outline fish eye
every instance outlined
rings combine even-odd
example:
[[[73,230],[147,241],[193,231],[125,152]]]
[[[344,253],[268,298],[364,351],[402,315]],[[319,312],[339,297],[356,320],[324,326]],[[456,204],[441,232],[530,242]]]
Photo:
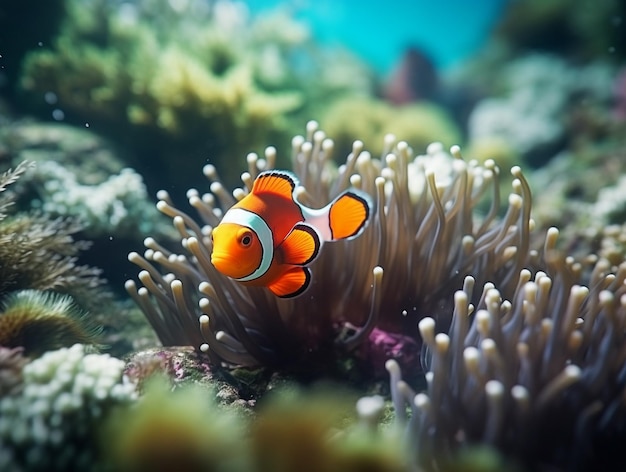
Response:
[[[250,231],[244,231],[239,237],[239,243],[244,247],[248,247],[251,245],[252,241],[252,235]]]

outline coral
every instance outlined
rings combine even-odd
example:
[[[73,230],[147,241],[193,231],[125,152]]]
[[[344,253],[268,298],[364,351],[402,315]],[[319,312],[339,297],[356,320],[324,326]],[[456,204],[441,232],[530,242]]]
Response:
[[[478,443],[493,447],[532,470],[594,470],[624,463],[621,445],[625,436],[626,350],[626,294],[625,290],[626,264],[614,267],[606,260],[593,257],[581,262],[563,256],[555,250],[558,231],[553,228],[548,232],[542,257],[545,271],[521,270],[515,293],[507,296],[492,283],[483,284],[480,302],[472,305],[474,278],[466,278],[463,289],[455,293],[453,319],[447,332],[437,332],[434,318],[424,318],[418,327],[428,350],[426,357],[428,387],[425,392],[416,394],[402,379],[396,361],[389,361],[387,367],[391,374],[392,394],[398,420],[404,427],[408,421],[409,439],[413,445],[415,461],[425,467],[438,462],[464,446]],[[411,419],[407,419],[405,405],[410,405]]]
[[[230,182],[237,180],[227,165],[230,156],[249,152],[250,148],[268,141],[287,145],[289,137],[295,131],[292,119],[315,101],[348,89],[364,90],[367,74],[359,74],[363,67],[348,68],[357,60],[345,61],[332,74],[325,71],[329,67],[315,54],[304,26],[282,11],[251,18],[243,2],[175,3],[165,0],[117,4],[100,0],[68,0],[68,16],[60,33],[50,46],[30,53],[23,62],[20,84],[25,99],[48,116],[55,110],[71,122],[89,125],[125,144],[135,160],[131,164],[141,172],[149,183],[166,173],[175,181],[193,182],[194,175],[188,175],[187,170],[209,159],[222,167],[224,177]],[[41,102],[41,96],[54,96],[54,109]],[[188,165],[172,165],[184,155]],[[337,81],[337,71],[345,76]],[[150,155],[149,165],[144,157]]]
[[[41,200],[41,210],[48,214],[74,217],[84,225],[86,235],[93,237],[114,234],[118,237],[128,237],[137,234],[147,234],[156,231],[156,215],[152,205],[148,204],[147,192],[141,176],[129,168],[122,169],[119,174],[112,175],[102,182],[94,185],[83,185],[78,182],[75,175],[67,171],[65,167],[52,160],[38,164],[34,178],[44,182],[38,193]]]
[[[597,252],[600,257],[609,261],[612,266],[617,266],[626,261],[626,224],[612,224],[603,227],[599,235],[593,234],[599,241],[597,249]]]
[[[0,467],[4,470],[18,471],[23,470],[36,471],[95,470],[97,427],[114,406],[131,402],[135,395],[133,385],[122,380],[123,362],[107,355],[86,354],[83,345],[77,344],[71,347],[48,352],[23,367],[23,388],[20,394],[5,396],[0,399]]]
[[[533,187],[541,189],[536,195],[534,207],[534,215],[538,228],[547,228],[553,226],[560,228],[563,248],[570,255],[583,257],[591,253],[599,253],[600,249],[598,245],[607,226],[621,223],[620,216],[623,206],[621,187],[618,183],[626,170],[626,151],[624,134],[617,129],[613,135],[560,153],[546,165],[532,173],[529,178]]]
[[[114,302],[112,294],[105,285],[105,281],[100,276],[101,270],[92,266],[78,264],[79,257],[85,258],[89,242],[75,239],[74,234],[82,230],[82,226],[74,220],[60,217],[53,219],[46,215],[36,212],[26,212],[8,213],[18,196],[23,194],[22,182],[11,186],[30,166],[26,162],[0,176],[0,301],[13,291],[30,290],[70,295],[80,309],[91,313],[79,323],[76,317],[63,318],[42,316],[45,310],[40,303],[22,305],[20,311],[24,316],[5,318],[4,322],[20,320],[32,328],[40,326],[45,318],[46,323],[59,322],[77,337],[74,341],[93,343],[91,327],[95,325],[106,327],[107,332],[100,342],[111,345],[120,344],[116,337],[122,317],[125,326],[137,329],[144,320],[136,309],[136,317],[128,317],[132,310]],[[35,353],[50,346],[56,346],[59,341],[53,337],[47,342],[41,338],[47,330],[38,329],[36,333],[29,328],[28,333],[21,331],[25,338],[38,345],[28,345]],[[19,333],[14,332],[4,340],[13,346],[7,339]],[[55,298],[51,295],[48,301],[54,303]],[[36,319],[35,325],[29,324]],[[137,330],[133,334],[137,339]],[[36,343],[34,337],[40,338]]]
[[[105,179],[110,175],[119,172],[123,167],[123,153],[110,142],[102,138],[86,127],[71,126],[63,123],[52,123],[35,121],[31,119],[9,121],[0,131],[0,148],[4,158],[8,160],[14,165],[27,161],[34,163],[36,168],[39,164],[48,161],[53,161],[63,164],[71,173],[76,174],[79,181],[84,184],[95,184]],[[47,97],[52,103],[59,100],[53,94]],[[24,176],[27,180],[32,170]]]
[[[86,313],[81,312],[70,296],[32,290],[23,290],[10,294],[3,302],[0,315],[0,346],[11,347],[23,347],[25,355],[35,357],[47,351],[70,346],[77,343],[84,344],[96,344],[102,328],[95,326]]]
[[[434,104],[426,102],[395,107],[381,100],[363,96],[354,95],[341,97],[327,107],[320,121],[329,136],[333,137],[338,156],[346,155],[351,151],[353,141],[366,136],[372,147],[370,151],[373,156],[383,156],[384,138],[388,133],[392,133],[400,140],[408,142],[417,150],[424,150],[431,142],[438,141],[449,147],[460,142],[461,138],[460,131],[444,109]]]
[[[615,185],[604,187],[599,191],[597,200],[590,211],[601,221],[605,221],[609,224],[616,224],[624,221],[626,216],[626,175],[621,175]]]
[[[611,65],[598,61],[582,66],[575,66],[556,56],[536,53],[520,57],[501,67],[501,71],[492,78],[495,95],[479,102],[470,114],[468,126],[469,140],[474,147],[482,146],[483,141],[504,140],[530,164],[542,165],[564,147],[568,140],[580,139],[589,129],[575,129],[576,123],[569,120],[578,113],[588,116],[595,106],[602,106],[609,101],[611,86],[615,71]]]
[[[108,239],[113,233],[116,238],[134,238],[143,239],[144,235],[159,232],[158,213],[150,203],[142,178],[132,170],[124,167],[122,159],[123,154],[108,142],[91,131],[58,123],[44,123],[25,120],[14,122],[0,130],[0,150],[13,164],[26,160],[37,165],[22,178],[17,203],[23,209],[29,208],[53,216],[73,217],[83,224],[83,231],[89,239],[102,238]]]
[[[449,304],[450,292],[467,274],[476,274],[480,283],[496,279],[508,290],[514,290],[517,275],[527,260],[530,241],[530,190],[519,168],[512,169],[515,179],[503,220],[495,217],[502,209],[498,187],[499,169],[490,161],[483,167],[461,160],[459,148],[453,148],[454,157],[444,152],[441,146],[429,146],[429,155],[414,157],[407,143],[387,138],[384,162],[374,158],[356,141],[346,163],[335,172],[328,162],[334,144],[310,121],[306,138],[300,136],[293,139],[293,167],[303,186],[299,200],[310,207],[321,207],[351,184],[370,194],[377,208],[363,234],[357,239],[327,245],[312,266],[313,281],[306,294],[290,300],[278,299],[262,288],[245,287],[219,274],[210,263],[210,232],[234,201],[219,181],[213,166],[206,166],[203,171],[213,181],[210,194],[202,195],[194,189],[188,192],[189,203],[199,212],[201,224],[176,207],[167,192],[160,192],[158,208],[170,217],[180,233],[183,253],[174,253],[147,237],[146,242],[146,254],[129,253],[129,260],[140,267],[139,279],[144,286],[138,289],[134,281],[128,281],[125,286],[149,320],[164,345],[190,345],[205,351],[213,364],[260,365],[293,364],[306,371],[303,365],[320,363],[329,372],[333,356],[350,351],[364,342],[375,327],[395,333],[413,333],[416,321],[427,314],[438,313]],[[254,154],[248,155],[249,171],[241,176],[247,190],[235,190],[235,198],[243,198],[260,169],[273,168],[277,150],[268,147],[264,160]],[[479,215],[474,207],[492,191],[491,207],[486,215]]]

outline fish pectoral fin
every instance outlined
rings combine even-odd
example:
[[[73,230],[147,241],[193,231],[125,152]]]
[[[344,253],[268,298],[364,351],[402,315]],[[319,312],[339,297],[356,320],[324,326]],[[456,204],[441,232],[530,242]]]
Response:
[[[316,230],[312,227],[306,224],[301,223],[297,223],[276,250],[281,254],[281,262],[285,264],[294,265],[306,265],[315,259],[319,253],[321,246],[320,238]]]
[[[268,288],[277,296],[283,298],[289,298],[297,296],[304,292],[309,285],[311,280],[311,274],[308,268],[302,267],[294,267],[287,271],[275,281],[268,285]]]
[[[364,195],[351,191],[347,191],[332,203],[329,212],[329,223],[333,240],[348,238],[359,233],[368,220],[371,206],[369,199]]]
[[[271,170],[260,173],[254,182],[252,192],[258,195],[263,194],[268,194],[277,195],[287,199],[292,199],[294,189],[298,185],[297,178],[292,174],[286,171]]]

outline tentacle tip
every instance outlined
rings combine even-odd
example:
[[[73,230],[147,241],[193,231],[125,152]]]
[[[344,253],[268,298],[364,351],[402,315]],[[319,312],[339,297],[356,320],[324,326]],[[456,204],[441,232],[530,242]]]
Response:
[[[399,365],[397,361],[393,359],[390,359],[385,362],[385,369],[391,374],[399,373],[400,369]]]
[[[306,124],[306,129],[308,132],[312,132],[316,131],[319,127],[319,123],[315,120],[309,120]]]

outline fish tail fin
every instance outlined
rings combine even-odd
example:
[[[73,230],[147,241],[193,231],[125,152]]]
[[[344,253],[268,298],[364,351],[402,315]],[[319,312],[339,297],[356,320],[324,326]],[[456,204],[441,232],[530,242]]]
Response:
[[[283,298],[290,298],[298,296],[306,290],[310,283],[311,279],[311,274],[309,269],[305,267],[293,267],[288,270],[275,281],[268,285],[268,288],[277,296]]]
[[[370,198],[365,194],[354,190],[350,190],[345,192],[330,204],[329,215],[329,223],[332,240],[344,239],[355,236],[361,232],[367,222],[372,208],[372,204]]]

